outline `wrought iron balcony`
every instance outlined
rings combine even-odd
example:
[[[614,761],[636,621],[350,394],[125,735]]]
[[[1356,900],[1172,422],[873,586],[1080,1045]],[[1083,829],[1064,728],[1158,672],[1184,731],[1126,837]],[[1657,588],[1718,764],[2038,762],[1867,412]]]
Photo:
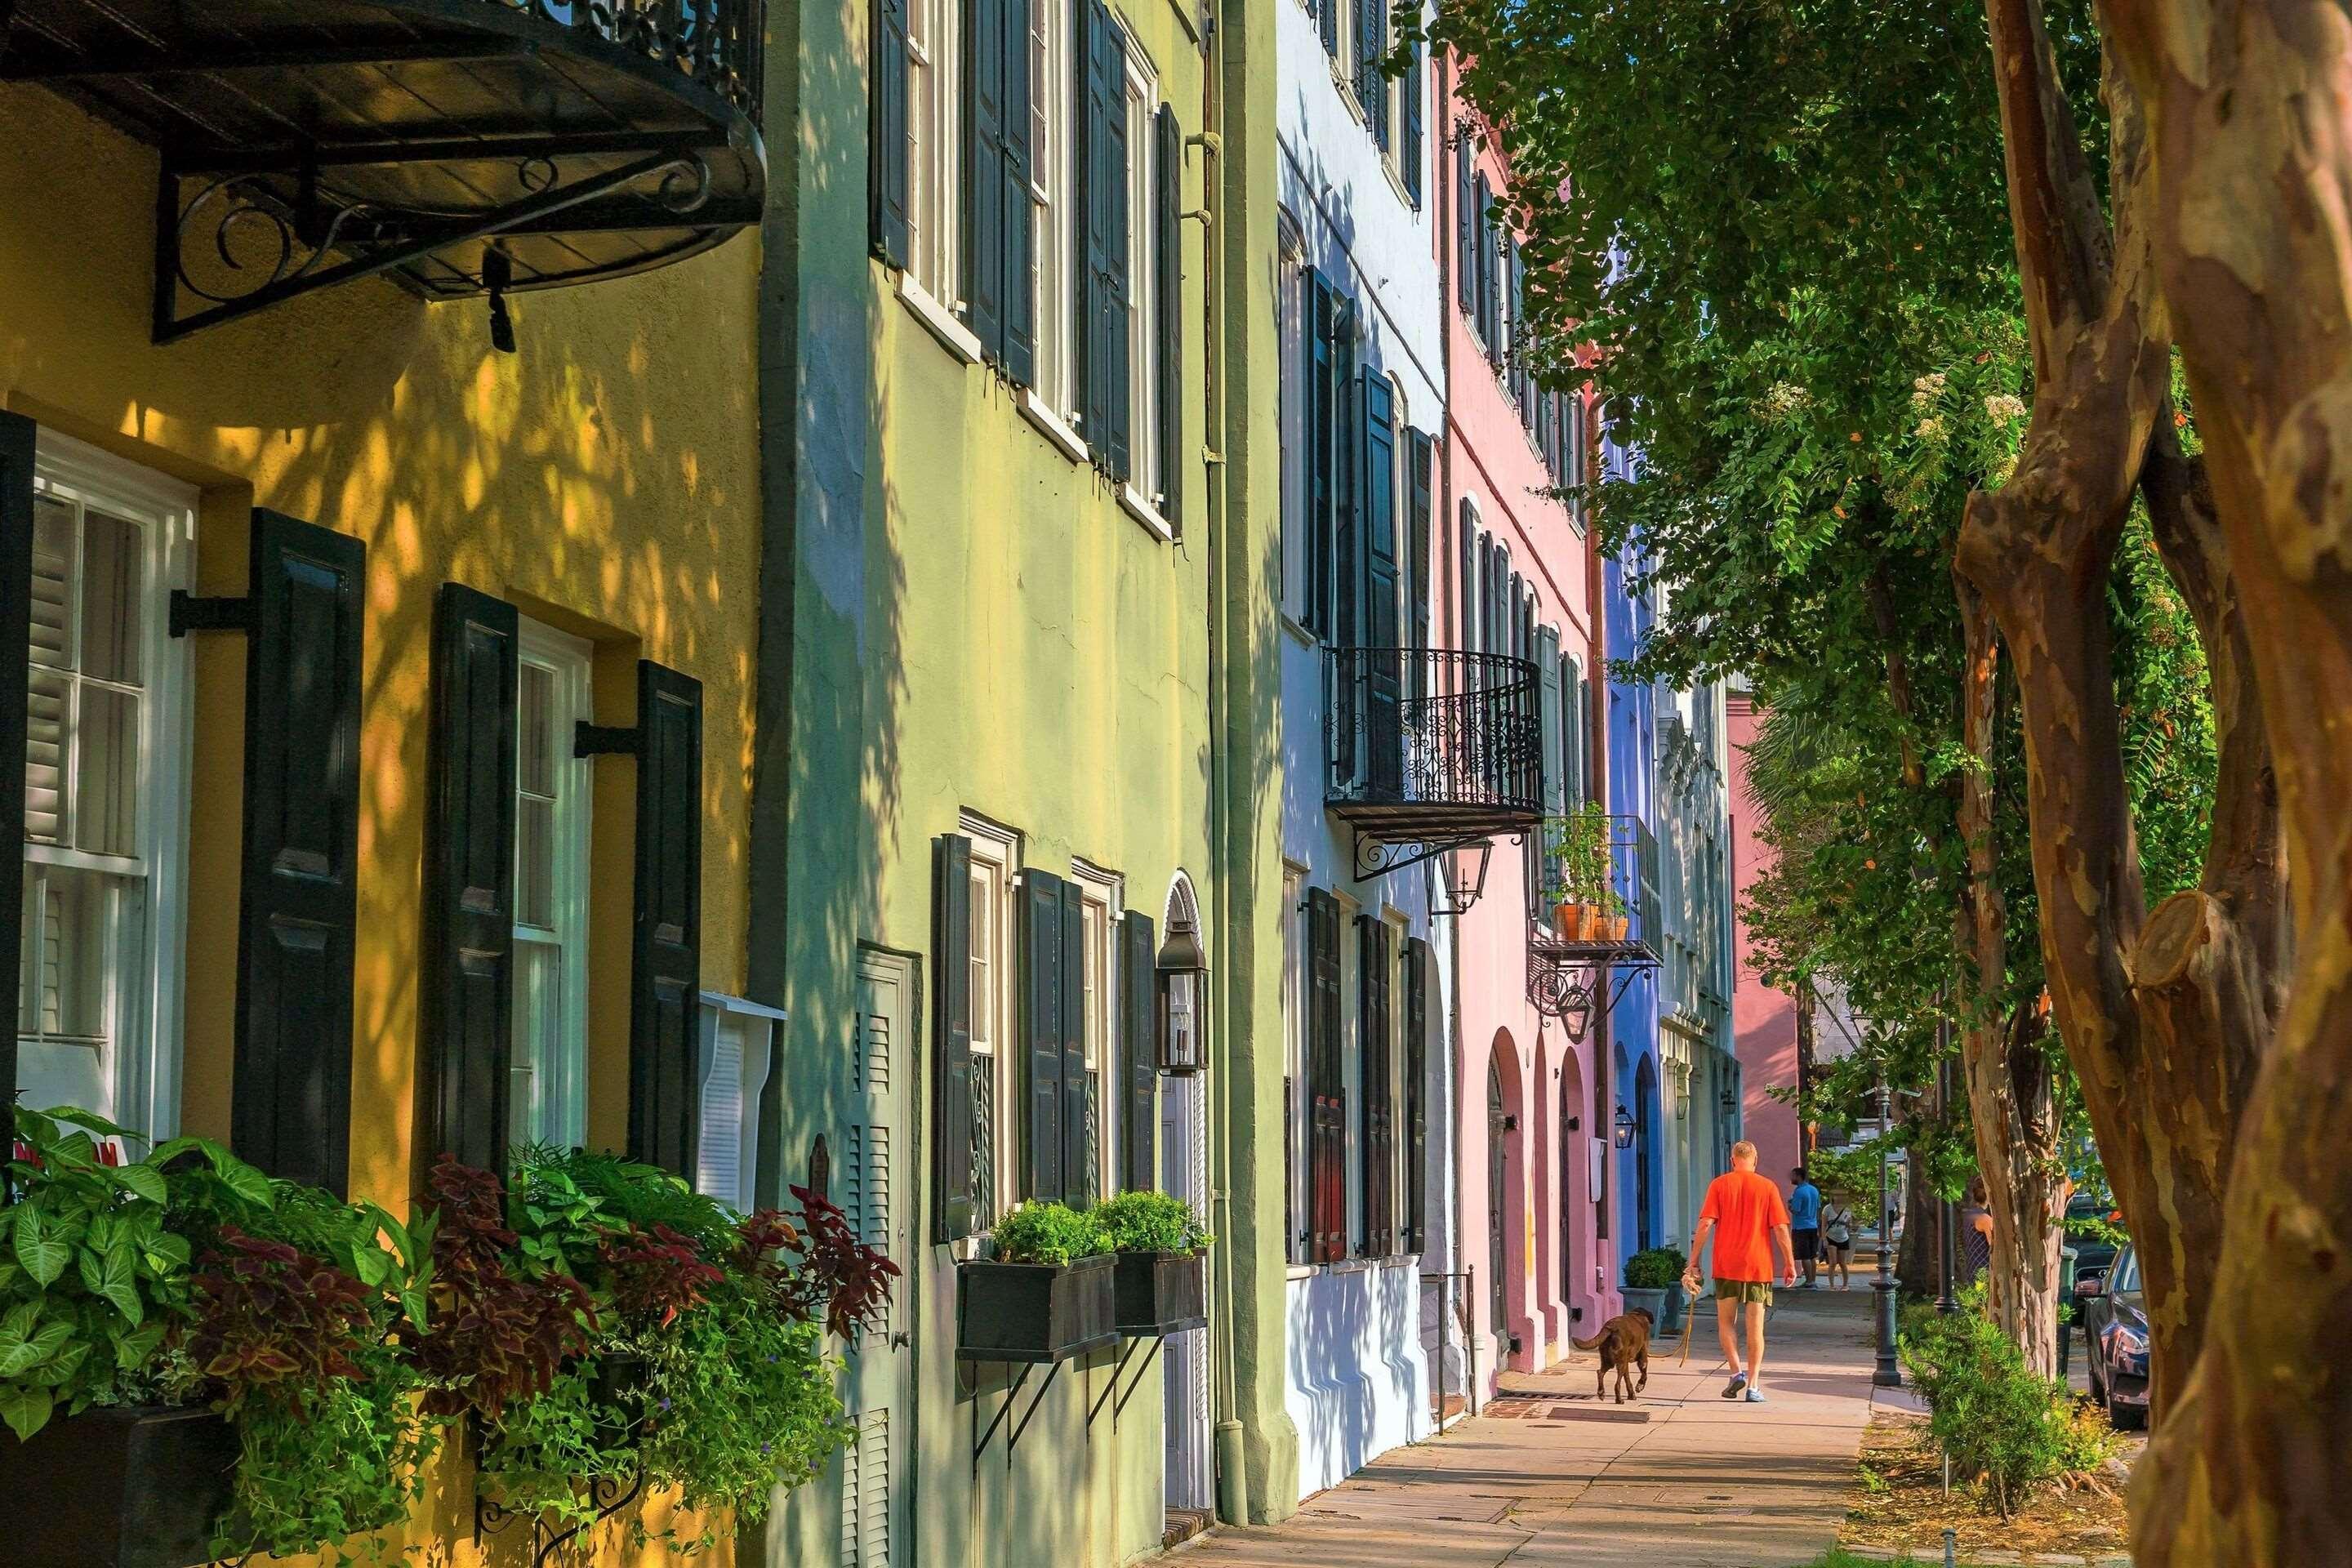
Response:
[[[161,342],[345,280],[383,275],[431,300],[491,294],[495,336],[509,346],[500,296],[646,270],[704,251],[760,219],[766,175],[760,121],[764,0],[16,0],[0,5],[0,80],[42,83],[160,152],[152,335]]]
[[[1543,790],[1541,726],[1536,668],[1525,659],[1444,649],[1339,647],[1326,651],[1327,808],[1359,830],[1357,870],[1367,876],[1498,835],[1526,833],[1540,820]]]

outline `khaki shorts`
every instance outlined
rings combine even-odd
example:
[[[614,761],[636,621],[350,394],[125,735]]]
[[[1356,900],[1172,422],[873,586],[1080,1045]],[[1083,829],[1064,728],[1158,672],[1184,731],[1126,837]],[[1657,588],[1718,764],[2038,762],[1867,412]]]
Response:
[[[1728,1280],[1717,1278],[1714,1282],[1714,1293],[1719,1301],[1760,1303],[1769,1307],[1773,1301],[1773,1285],[1768,1281]]]

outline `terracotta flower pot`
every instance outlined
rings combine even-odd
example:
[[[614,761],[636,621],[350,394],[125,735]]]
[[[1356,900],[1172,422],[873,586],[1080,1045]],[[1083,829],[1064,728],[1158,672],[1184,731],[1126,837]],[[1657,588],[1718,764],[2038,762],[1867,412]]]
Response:
[[[1595,940],[1600,914],[1598,907],[1588,903],[1580,903],[1575,908],[1575,930],[1571,940],[1580,942],[1588,942]]]
[[[1630,924],[1630,917],[1620,914],[1605,918],[1606,929],[1604,940],[1613,942],[1621,942],[1626,940]]]
[[[1554,902],[1550,913],[1552,929],[1560,941],[1572,941],[1576,906],[1566,900]]]

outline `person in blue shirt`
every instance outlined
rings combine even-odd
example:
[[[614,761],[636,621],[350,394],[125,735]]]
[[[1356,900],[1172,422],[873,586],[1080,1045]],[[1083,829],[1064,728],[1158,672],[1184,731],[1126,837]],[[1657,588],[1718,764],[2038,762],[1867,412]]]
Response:
[[[1804,1267],[1803,1289],[1818,1289],[1817,1272],[1820,1252],[1822,1194],[1819,1188],[1811,1183],[1802,1165],[1794,1169],[1792,1187],[1789,1201],[1793,1247],[1797,1261]]]

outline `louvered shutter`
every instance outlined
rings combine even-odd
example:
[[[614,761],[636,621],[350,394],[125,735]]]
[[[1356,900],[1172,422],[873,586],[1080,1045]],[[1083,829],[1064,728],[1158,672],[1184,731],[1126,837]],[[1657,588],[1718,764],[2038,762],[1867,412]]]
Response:
[[[1432,647],[1432,608],[1431,581],[1434,572],[1433,509],[1434,453],[1433,438],[1423,431],[1410,430],[1409,437],[1408,489],[1408,577],[1411,586],[1411,645],[1416,652],[1411,662],[1412,673],[1408,696],[1417,700],[1429,697],[1430,660],[1421,653]]]
[[[1365,1257],[1384,1257],[1393,1249],[1395,1222],[1392,1175],[1394,1156],[1388,931],[1384,921],[1366,914],[1358,918],[1360,1051],[1364,1134],[1361,1151]]]
[[[869,122],[869,243],[875,253],[893,267],[906,268],[909,254],[909,184],[908,0],[873,0]]]
[[[1087,1061],[1085,907],[1082,891],[1076,883],[1065,880],[1061,888],[1061,957],[1059,965],[1062,1054],[1062,1202],[1075,1209],[1089,1205],[1096,1198],[1100,1161],[1096,1138],[1097,1106],[1091,1100],[1095,1089]],[[1109,975],[1103,974],[1097,983],[1108,986]]]
[[[948,834],[935,839],[932,961],[937,1019],[934,1051],[931,1155],[934,1243],[951,1243],[972,1234],[974,1214],[973,1147],[974,1099],[971,976],[971,888],[970,839]]]
[[[1327,637],[1332,630],[1334,532],[1336,523],[1338,403],[1342,392],[1337,379],[1333,331],[1339,302],[1328,282],[1320,272],[1309,268],[1303,276],[1307,420],[1308,539],[1309,600],[1307,608],[1309,629]]]
[[[1362,500],[1358,554],[1363,599],[1360,644],[1370,649],[1393,650],[1401,646],[1394,396],[1387,377],[1375,369],[1363,372],[1360,402],[1360,477],[1357,493]],[[1366,664],[1364,731],[1370,753],[1364,762],[1371,788],[1379,798],[1399,798],[1402,791],[1403,737],[1401,725],[1402,668],[1398,657],[1390,652],[1373,656]]]
[[[238,1153],[276,1176],[341,1194],[346,1189],[351,1102],[365,548],[359,539],[258,508],[253,512],[248,593],[244,825],[237,1030],[233,1082],[232,1137]]]
[[[650,660],[638,664],[637,757],[629,1143],[631,1157],[685,1176],[691,1173],[698,1147],[699,1052],[699,913],[702,830],[701,690],[698,681]]]
[[[432,710],[428,742],[426,842],[421,963],[422,1046],[432,1124],[426,1131],[426,1160],[446,1152],[468,1165],[505,1173],[510,1082],[518,748],[519,627],[515,606],[451,582],[436,598],[431,660]]]
[[[1181,531],[1183,407],[1182,381],[1182,299],[1181,191],[1184,163],[1183,138],[1171,106],[1162,103],[1155,115],[1156,163],[1155,308],[1158,443],[1162,489],[1160,504],[1161,515],[1173,530]]]
[[[1110,477],[1123,481],[1131,477],[1133,444],[1137,435],[1132,426],[1130,310],[1132,307],[1131,234],[1128,173],[1130,158],[1144,155],[1144,149],[1130,148],[1126,111],[1124,37],[1117,24],[1104,11],[1101,31],[1106,57],[1108,114],[1105,123],[1104,179],[1100,186],[1106,207],[1106,281],[1103,292],[1106,312],[1103,334],[1106,344],[1107,462]]]
[[[1059,1200],[1065,1195],[1063,1152],[1065,1034],[1063,1013],[1063,882],[1050,873],[1031,869],[1021,873],[1023,1040],[1027,1061],[1026,1196]]]
[[[1339,23],[1339,12],[1341,0],[1316,0],[1317,13],[1322,44],[1328,55],[1335,59],[1339,58],[1340,40]]]
[[[695,1191],[740,1208],[750,1207],[744,1189],[745,1038],[740,1019],[716,1013],[703,1053],[698,1107],[698,1138],[693,1185]]]
[[[35,423],[21,416],[0,411],[0,841],[18,849],[19,871],[0,900],[0,1091],[13,1098],[17,1087],[17,1043],[23,940],[23,847],[26,837],[33,574]],[[5,1183],[0,1183],[0,1203],[5,1203]]]
[[[1033,0],[1000,0],[1003,45],[1003,155],[1000,176],[1003,197],[1003,367],[1008,379],[1019,386],[1034,385],[1035,379],[1035,209],[1032,194],[1033,146],[1033,95],[1041,86],[1031,81],[1030,39]]]
[[[1308,1060],[1310,1108],[1309,1175],[1311,1223],[1314,1236],[1311,1256],[1316,1262],[1336,1262],[1346,1256],[1346,1215],[1344,1163],[1346,1103],[1340,1058],[1341,998],[1340,992],[1339,912],[1336,899],[1322,889],[1308,890],[1309,975],[1311,994]]]
[[[990,361],[1002,363],[1004,349],[1005,236],[1009,205],[1005,169],[1006,0],[967,0],[964,17],[965,83],[961,189],[966,319]]]
[[[1456,120],[1454,140],[1457,300],[1462,310],[1475,315],[1477,270],[1475,237],[1477,230],[1476,194],[1473,179],[1475,155],[1466,127]]]
[[[1117,368],[1113,347],[1113,325],[1124,326],[1112,280],[1114,208],[1124,204],[1124,52],[1115,25],[1099,0],[1081,0],[1077,37],[1077,148],[1076,328],[1082,430],[1097,466],[1112,472],[1113,390]]]
[[[1357,0],[1354,6],[1356,58],[1352,76],[1372,140],[1383,151],[1389,146],[1388,81],[1381,69],[1386,16],[1386,0]]]
[[[1408,63],[1400,91],[1403,122],[1400,156],[1403,183],[1412,204],[1417,208],[1422,205],[1423,187],[1423,163],[1424,155],[1424,107],[1425,83],[1423,43],[1416,39],[1411,44]]]
[[[1125,1091],[1121,1097],[1123,1185],[1127,1190],[1144,1191],[1155,1188],[1155,1150],[1158,1111],[1158,993],[1156,933],[1151,917],[1130,910],[1123,918],[1120,935]]]
[[[1475,279],[1477,321],[1490,363],[1498,363],[1500,352],[1495,275],[1496,267],[1493,228],[1490,219],[1491,188],[1483,171],[1475,175],[1473,206],[1475,226]]]
[[[1419,1254],[1425,1249],[1427,1219],[1427,1119],[1428,1115],[1427,988],[1428,943],[1413,937],[1404,944],[1402,968],[1404,1139],[1404,1211],[1402,1251]]]

